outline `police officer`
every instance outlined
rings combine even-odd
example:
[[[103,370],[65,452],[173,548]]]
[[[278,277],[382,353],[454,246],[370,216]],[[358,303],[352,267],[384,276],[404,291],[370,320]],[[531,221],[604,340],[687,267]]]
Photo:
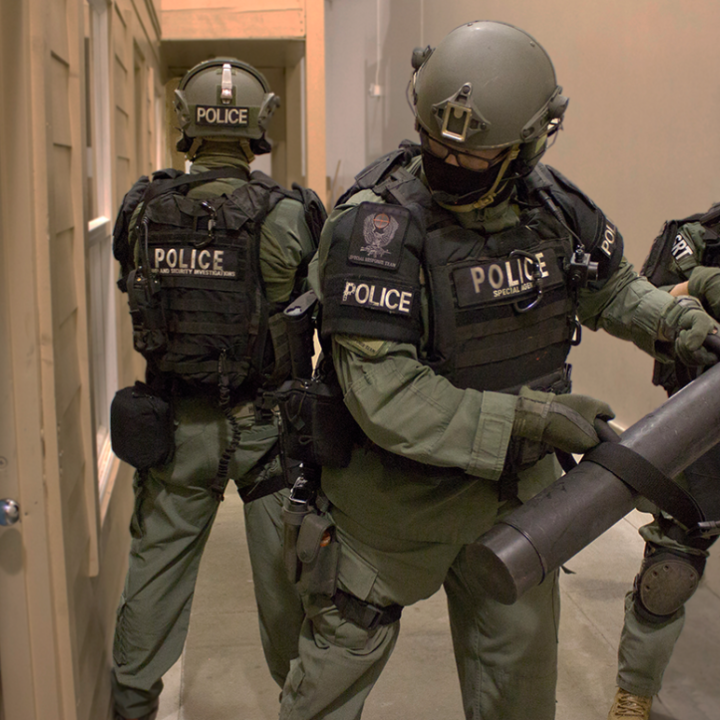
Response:
[[[277,423],[261,394],[286,378],[290,363],[283,350],[281,310],[298,295],[325,216],[320,202],[304,189],[285,190],[261,173],[249,173],[254,156],[271,150],[264,132],[279,102],[260,71],[234,58],[218,58],[199,63],[184,76],[175,95],[175,109],[182,133],[178,146],[193,162],[190,176],[169,169],[139,180],[125,198],[115,227],[114,252],[121,265],[121,287],[128,292],[136,347],[147,359],[147,384],[137,384],[129,401],[167,403],[173,415],[169,452],[147,468],[139,445],[156,442],[162,431],[136,433],[128,452],[139,471],[135,478],[136,501],[131,523],[132,539],[128,573],[118,611],[113,654],[112,685],[116,718],[154,718],[165,672],[178,660],[184,645],[199,564],[228,478],[234,480],[245,503],[245,521],[264,652],[273,678],[282,685],[296,651],[303,606],[283,570],[281,514],[284,482],[277,457]],[[121,445],[135,429],[131,406],[130,417],[119,416],[113,434]]]
[[[644,558],[632,590],[626,597],[624,622],[618,652],[617,692],[608,716],[610,720],[633,718],[649,720],[653,698],[661,689],[663,676],[684,623],[686,602],[694,593],[703,574],[709,549],[717,537],[711,534],[704,536],[695,529],[688,528],[655,508],[655,520],[639,530],[646,543]],[[717,234],[720,205],[715,205],[708,212],[678,221],[668,221],[653,245],[642,272],[654,283],[677,297],[690,296],[699,299],[714,319],[720,319],[720,275]],[[686,469],[679,481],[684,483],[709,520],[720,519],[720,495],[717,490],[720,479],[720,446],[715,446]],[[681,363],[667,364],[656,363],[653,382],[664,387],[670,395],[692,380],[703,368],[685,366]]]
[[[566,354],[579,339],[580,324],[630,340],[651,355],[706,356],[699,347],[714,324],[697,304],[682,305],[638,276],[623,256],[623,237],[592,201],[557,171],[539,164],[550,135],[557,131],[567,105],[548,55],[530,35],[508,24],[484,21],[467,23],[449,33],[435,49],[415,50],[409,96],[416,115],[420,146],[407,143],[364,170],[333,211],[323,231],[317,257],[317,281],[322,299],[322,328],[347,406],[362,430],[347,468],[323,467],[322,482],[340,551],[333,593],[304,594],[306,613],[298,650],[282,692],[281,719],[356,718],[396,644],[402,608],[445,588],[465,712],[468,718],[542,720],[554,717],[559,597],[556,572],[510,607],[472,593],[466,581],[473,571],[464,549],[506,513],[558,478],[554,450],[580,454],[598,443],[594,419],[614,417],[605,402],[571,394]]]

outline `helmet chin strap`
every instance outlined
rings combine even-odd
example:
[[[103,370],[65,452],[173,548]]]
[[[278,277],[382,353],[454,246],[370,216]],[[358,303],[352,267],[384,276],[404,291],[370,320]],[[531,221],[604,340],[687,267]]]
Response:
[[[250,141],[246,138],[240,138],[239,143],[249,165],[255,159],[255,155],[252,150]]]
[[[518,157],[520,150],[519,144],[512,147],[503,162],[494,183],[491,188],[476,201],[463,205],[457,205],[446,203],[436,200],[440,206],[453,212],[462,213],[470,212],[487,207],[493,203],[498,195],[505,188],[504,184],[500,185],[511,163]]]

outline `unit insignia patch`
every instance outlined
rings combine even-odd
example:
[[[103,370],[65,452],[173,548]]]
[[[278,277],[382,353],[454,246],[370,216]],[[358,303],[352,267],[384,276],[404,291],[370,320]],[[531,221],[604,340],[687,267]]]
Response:
[[[409,212],[406,208],[374,203],[362,203],[359,207],[353,228],[348,257],[349,261],[354,264],[368,265],[393,270],[398,267],[409,219]]]

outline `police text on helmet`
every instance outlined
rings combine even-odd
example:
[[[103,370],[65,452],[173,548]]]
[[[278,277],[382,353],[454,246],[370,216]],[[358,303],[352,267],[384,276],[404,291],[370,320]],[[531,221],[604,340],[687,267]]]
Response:
[[[231,126],[238,127],[248,125],[248,113],[249,111],[247,107],[230,107],[198,105],[196,108],[196,114],[195,121],[197,125]]]

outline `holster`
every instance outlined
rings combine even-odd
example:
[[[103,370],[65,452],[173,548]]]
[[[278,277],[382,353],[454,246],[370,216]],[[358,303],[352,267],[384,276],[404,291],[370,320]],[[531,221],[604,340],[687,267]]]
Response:
[[[337,382],[327,382],[323,377],[315,377],[310,380],[293,379],[286,382],[274,393],[281,418],[281,440],[286,457],[319,467],[347,467],[350,462],[353,446],[360,433],[358,426],[344,403],[342,390]]]
[[[314,354],[314,335],[315,325],[313,317],[313,312],[318,300],[315,292],[311,290],[300,296],[285,309],[282,315],[284,320],[289,350],[289,354],[293,378],[310,378],[313,373],[312,359]]]

